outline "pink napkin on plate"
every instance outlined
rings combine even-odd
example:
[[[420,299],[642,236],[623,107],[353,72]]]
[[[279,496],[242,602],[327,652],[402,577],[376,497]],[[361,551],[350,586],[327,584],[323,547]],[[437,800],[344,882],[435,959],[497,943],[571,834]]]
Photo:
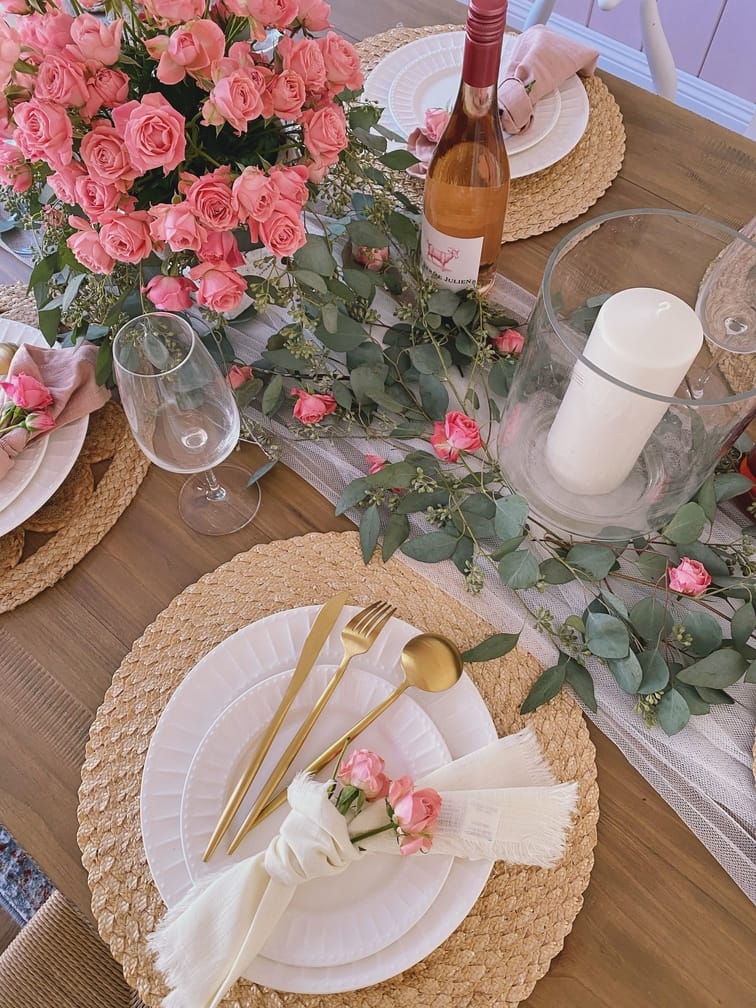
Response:
[[[7,379],[20,374],[26,374],[41,382],[49,391],[52,397],[52,404],[47,408],[59,428],[98,409],[110,398],[109,390],[96,384],[94,367],[98,351],[96,346],[84,342],[74,347],[59,349],[35,346],[27,344],[20,347],[13,357]],[[0,480],[4,477],[12,466],[17,455],[24,449],[34,433],[21,428],[10,431],[4,436],[0,430]]]
[[[575,73],[585,76],[593,76],[599,53],[586,45],[553,32],[543,25],[535,25],[524,32],[517,38],[509,62],[504,71],[498,92],[503,130],[511,134],[521,133],[531,125],[536,104]]]

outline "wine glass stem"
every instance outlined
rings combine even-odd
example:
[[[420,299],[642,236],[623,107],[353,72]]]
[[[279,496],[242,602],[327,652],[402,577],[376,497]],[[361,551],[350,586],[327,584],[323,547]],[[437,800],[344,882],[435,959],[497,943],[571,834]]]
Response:
[[[207,486],[206,497],[208,501],[217,502],[225,499],[226,493],[224,489],[218,480],[213,469],[205,471],[204,476]]]

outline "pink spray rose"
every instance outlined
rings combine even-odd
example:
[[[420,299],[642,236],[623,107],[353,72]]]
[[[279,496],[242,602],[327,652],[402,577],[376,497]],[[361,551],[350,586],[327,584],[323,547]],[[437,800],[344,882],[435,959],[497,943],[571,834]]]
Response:
[[[212,21],[204,19],[193,21],[179,28],[169,36],[157,36],[144,42],[151,56],[159,61],[156,73],[159,80],[165,84],[176,84],[182,81],[187,74],[202,83],[210,82],[212,65],[224,56],[225,48],[225,37],[222,29]]]
[[[210,231],[201,246],[199,252],[199,257],[202,261],[211,262],[224,262],[228,265],[235,268],[243,265],[245,260],[239,249],[238,243],[232,231]]]
[[[154,277],[142,288],[142,292],[148,297],[156,309],[160,311],[177,312],[190,308],[192,304],[191,294],[196,290],[194,286],[187,278],[180,276],[165,276],[159,275]]]
[[[330,12],[330,5],[323,0],[298,0],[298,20],[301,26],[313,33],[319,32],[331,27],[329,20]]]
[[[273,180],[258,167],[247,166],[233,182],[233,193],[238,203],[240,220],[246,221],[248,218],[257,223],[270,217],[274,207],[279,198],[279,192]],[[255,223],[255,232],[252,237],[255,243],[258,239]]]
[[[228,382],[232,389],[236,389],[247,382],[253,380],[254,376],[251,366],[241,366],[233,364],[229,370],[227,377]]]
[[[461,411],[454,411],[446,414],[445,421],[434,423],[434,430],[430,441],[438,457],[446,461],[456,461],[461,451],[473,452],[483,447],[478,423]]]
[[[365,798],[369,801],[384,797],[388,794],[390,782],[384,771],[385,763],[381,757],[366,749],[360,749],[352,752],[348,758],[342,761],[336,775],[337,780],[343,785],[359,789],[365,794]]]
[[[451,114],[443,108],[431,108],[426,110],[424,124],[413,129],[407,138],[407,148],[413,155],[419,159],[419,163],[411,166],[407,169],[408,173],[418,177],[425,176],[436,146],[448,123]]]
[[[294,40],[289,36],[285,36],[278,41],[277,51],[282,60],[284,70],[289,70],[298,74],[304,82],[306,89],[309,93],[318,94],[325,91],[327,82],[326,68],[321,50],[315,40],[304,38]]]
[[[193,267],[189,272],[189,277],[198,282],[197,303],[219,313],[232,311],[236,309],[247,289],[246,281],[234,268],[223,262],[216,263],[204,262]]]
[[[143,0],[144,10],[155,23],[161,26],[178,25],[203,16],[205,9],[205,0]]]
[[[124,140],[132,164],[140,174],[161,167],[165,175],[178,166],[184,158],[186,142],[184,117],[172,107],[161,93],[149,93],[140,102],[132,101],[113,109],[112,115],[115,127]]]
[[[341,36],[330,31],[328,34],[316,40],[321,50],[325,66],[328,90],[332,96],[338,94],[346,88],[353,90],[358,90],[363,86],[364,76],[361,69],[359,55],[354,46]]]
[[[76,179],[74,190],[76,201],[92,222],[101,223],[105,214],[121,206],[124,194],[113,185],[102,182],[85,174]],[[128,202],[133,205],[133,198]]]
[[[81,14],[75,18],[71,28],[72,45],[66,48],[75,58],[85,62],[92,61],[110,67],[117,62],[121,52],[121,40],[124,21],[117,19],[109,22],[89,14]]]
[[[31,161],[45,160],[53,170],[60,170],[72,161],[72,124],[64,108],[58,104],[33,98],[29,101],[19,103],[14,110],[16,125],[14,139],[27,159]]]
[[[82,115],[87,118],[91,118],[104,106],[110,108],[124,103],[128,96],[129,79],[123,71],[105,66],[97,68],[87,80],[88,98],[82,109]]]
[[[17,20],[16,27],[23,43],[41,54],[64,53],[67,45],[71,43],[71,29],[75,19],[68,13],[58,10],[49,10],[42,14],[33,13]]]
[[[198,252],[207,237],[207,229],[200,224],[194,211],[185,201],[177,204],[158,204],[150,208],[149,213],[152,218],[149,230],[154,241],[167,244],[172,251],[178,252],[187,250]]]
[[[302,207],[310,196],[306,183],[308,175],[306,167],[302,165],[287,166],[283,165],[274,165],[270,170],[270,179],[282,197]]]
[[[230,170],[226,165],[200,177],[187,174],[183,175],[179,184],[179,189],[185,197],[187,207],[194,213],[201,224],[211,229],[221,231],[233,229],[239,222],[239,209],[231,187],[232,183]]]
[[[22,193],[28,190],[32,183],[32,174],[30,166],[16,146],[6,143],[0,143],[0,183],[11,188],[18,193]]]
[[[352,255],[355,261],[369,270],[378,272],[382,270],[388,261],[389,253],[388,247],[378,248],[374,248],[367,246],[357,246],[352,248]]]
[[[306,90],[304,82],[298,74],[291,70],[285,70],[271,79],[269,88],[274,114],[283,119],[296,121],[301,114],[303,105],[306,99]]]
[[[55,428],[56,422],[52,414],[46,410],[41,412],[33,412],[28,414],[24,420],[24,427],[29,431],[36,433],[45,433]]]
[[[317,394],[309,393],[302,389],[292,389],[290,393],[298,398],[293,410],[293,416],[306,426],[320,422],[326,416],[334,413],[337,407],[336,400],[330,394]]]
[[[372,475],[380,471],[386,464],[386,459],[382,457],[371,454],[366,454],[365,458],[368,464],[368,474]]]
[[[130,181],[135,178],[137,171],[132,164],[127,146],[122,137],[115,128],[104,121],[97,121],[81,140],[80,153],[85,166],[91,176],[106,184],[111,184],[123,190],[128,189]]]
[[[286,28],[296,19],[298,12],[298,5],[297,0],[242,0],[240,6],[245,7],[249,16],[255,19],[260,25],[282,29]],[[234,8],[229,3],[229,7]]]
[[[390,807],[392,820],[396,826],[401,854],[407,856],[419,851],[426,853],[430,850],[442,803],[440,795],[432,787],[414,791],[412,780],[406,776],[391,783],[387,800]]]
[[[14,404],[22,409],[31,411],[42,410],[53,404],[53,399],[48,389],[37,379],[23,372],[19,372],[12,377],[0,383],[0,387]]]
[[[307,238],[299,207],[285,199],[279,199],[270,216],[260,223],[259,230],[259,238],[275,257],[279,258],[292,255],[306,243]]]
[[[508,354],[514,357],[519,357],[525,342],[523,334],[514,329],[508,328],[503,330],[496,336],[491,338],[491,342],[499,354],[506,355]]]
[[[15,28],[7,23],[4,19],[0,19],[0,79],[3,89],[8,85],[14,66],[20,55],[21,49],[21,41],[18,33]]]
[[[677,593],[694,597],[702,594],[710,584],[712,579],[710,575],[701,562],[683,556],[678,566],[668,568],[668,579],[670,589]]]
[[[34,96],[40,100],[56,103],[67,108],[81,108],[87,101],[89,94],[81,64],[68,57],[53,53],[44,57],[39,66],[34,87]]]
[[[136,264],[148,256],[152,250],[152,244],[149,225],[149,214],[145,211],[133,211],[127,214],[111,211],[103,215],[99,238],[103,248],[115,261]]]
[[[111,272],[115,264],[113,257],[105,251],[99,235],[85,219],[70,215],[67,222],[76,229],[76,233],[67,238],[67,245],[72,251],[76,259],[90,271],[99,274],[107,274]]]
[[[229,123],[238,135],[246,131],[250,121],[263,115],[263,101],[259,83],[249,71],[242,69],[234,71],[216,83],[203,107],[203,125],[221,125],[225,122]]]
[[[316,110],[309,110],[302,116],[304,140],[305,146],[315,161],[335,163],[340,152],[347,146],[346,121],[343,109],[335,103],[330,103]]]

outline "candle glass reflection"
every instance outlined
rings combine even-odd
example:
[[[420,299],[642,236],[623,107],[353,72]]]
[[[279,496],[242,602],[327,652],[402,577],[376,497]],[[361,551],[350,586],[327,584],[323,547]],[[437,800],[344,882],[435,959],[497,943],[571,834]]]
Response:
[[[751,262],[755,243],[729,228],[693,215],[673,211],[632,210],[593,219],[570,233],[552,253],[529,325],[525,347],[509,395],[498,442],[500,463],[514,489],[528,499],[533,513],[551,527],[569,535],[609,541],[627,538],[661,527],[694,494],[723,453],[744,429],[756,411],[756,390],[735,391],[724,373],[712,365],[711,337],[736,310],[740,319],[750,296],[742,290],[752,270],[733,268]]]

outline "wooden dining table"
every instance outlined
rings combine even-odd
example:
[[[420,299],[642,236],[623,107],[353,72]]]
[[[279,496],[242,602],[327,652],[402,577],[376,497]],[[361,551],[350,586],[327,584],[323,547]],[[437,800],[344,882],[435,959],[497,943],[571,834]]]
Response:
[[[263,478],[261,509],[251,525],[236,534],[214,538],[197,535],[181,522],[176,508],[180,477],[152,466],[133,501],[108,535],[59,582],[0,619],[0,819],[58,888],[88,914],[91,897],[77,844],[77,793],[88,730],[116,668],[143,631],[176,595],[204,574],[250,546],[312,532],[352,529],[349,519],[335,516],[333,505],[283,463]],[[589,726],[596,749],[601,810],[594,868],[582,909],[563,949],[525,1003],[530,1008],[745,1008],[756,1004],[756,909],[696,837],[599,729]],[[624,117],[628,145],[620,174],[586,216],[635,207],[673,208],[698,213],[740,229],[756,213],[756,144],[619,78],[602,74]],[[332,0],[332,23],[353,42],[394,27],[464,22],[465,7],[453,0]],[[535,293],[551,250],[574,225],[574,221],[535,237],[502,246],[499,272]],[[0,280],[5,283],[24,275],[16,260],[1,256]],[[254,467],[260,460],[258,449],[242,446],[241,460]]]

